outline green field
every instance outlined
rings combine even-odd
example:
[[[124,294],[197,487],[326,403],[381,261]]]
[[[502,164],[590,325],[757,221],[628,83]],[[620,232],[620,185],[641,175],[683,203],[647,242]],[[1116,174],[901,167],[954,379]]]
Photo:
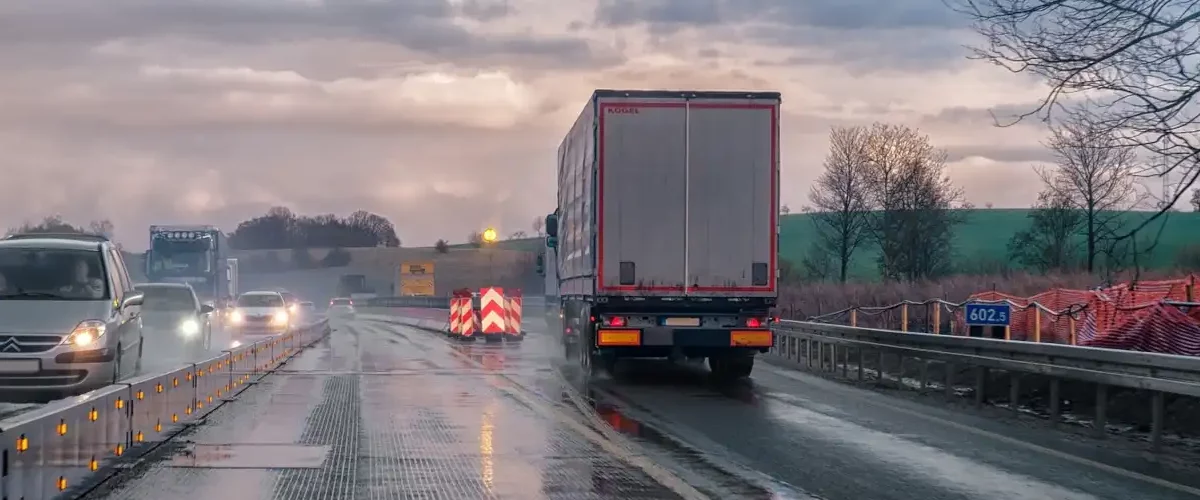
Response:
[[[1029,227],[1029,209],[974,209],[961,211],[965,217],[965,222],[957,227],[953,241],[956,271],[970,273],[986,268],[995,269],[998,264],[1010,262],[1007,244],[1014,234]],[[1200,212],[1173,212],[1149,224],[1140,239],[1139,247],[1148,248],[1148,243],[1162,225],[1162,234],[1154,250],[1140,259],[1143,265],[1151,269],[1173,269],[1180,252],[1187,246],[1200,247]],[[781,217],[780,256],[795,265],[799,264],[808,250],[815,233],[811,214],[789,214]],[[878,252],[868,247],[856,252],[850,275],[855,280],[874,280],[879,277],[875,261]],[[497,247],[511,250],[540,251],[544,238],[524,238],[496,242]],[[1132,227],[1149,216],[1151,212],[1133,212],[1125,215],[1124,226]],[[450,248],[468,248],[468,244],[456,244]]]
[[[952,243],[955,257],[955,268],[968,272],[991,264],[1009,262],[1008,242],[1015,233],[1029,227],[1028,209],[974,209],[963,211],[967,221],[957,227]],[[1149,224],[1139,239],[1139,247],[1148,248],[1148,243],[1162,226],[1163,231],[1154,250],[1140,259],[1143,265],[1152,269],[1169,269],[1174,267],[1178,254],[1186,247],[1200,244],[1200,212],[1173,212]],[[792,214],[781,217],[780,256],[796,265],[801,262],[815,233],[811,214]],[[878,277],[875,261],[878,252],[870,247],[856,252],[850,275],[855,279],[872,280]],[[1133,212],[1125,215],[1124,225],[1132,227],[1149,216],[1151,212]]]

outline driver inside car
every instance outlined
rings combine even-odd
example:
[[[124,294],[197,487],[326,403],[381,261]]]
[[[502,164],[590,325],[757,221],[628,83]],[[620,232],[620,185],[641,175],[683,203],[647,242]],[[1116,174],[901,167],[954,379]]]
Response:
[[[75,262],[73,281],[71,284],[64,286],[59,289],[60,293],[67,294],[84,298],[102,298],[104,293],[104,288],[102,280],[95,278],[90,278],[90,265],[84,260],[80,259]]]

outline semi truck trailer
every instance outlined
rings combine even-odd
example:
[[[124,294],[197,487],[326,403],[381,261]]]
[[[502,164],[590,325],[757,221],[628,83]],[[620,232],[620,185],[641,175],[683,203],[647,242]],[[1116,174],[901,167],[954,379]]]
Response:
[[[779,92],[595,90],[558,149],[557,209],[546,217],[547,244],[556,276],[563,319],[561,327],[565,352],[590,375],[600,368],[611,372],[621,358],[706,359],[713,374],[725,378],[749,377],[757,353],[766,351],[775,343],[769,320],[777,299],[777,248],[779,201]]]

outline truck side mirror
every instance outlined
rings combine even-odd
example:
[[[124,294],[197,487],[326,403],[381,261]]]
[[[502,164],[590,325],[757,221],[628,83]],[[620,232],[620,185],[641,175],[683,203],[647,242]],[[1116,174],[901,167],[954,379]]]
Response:
[[[552,237],[558,237],[558,216],[555,214],[550,214],[546,216],[544,225],[547,236]]]

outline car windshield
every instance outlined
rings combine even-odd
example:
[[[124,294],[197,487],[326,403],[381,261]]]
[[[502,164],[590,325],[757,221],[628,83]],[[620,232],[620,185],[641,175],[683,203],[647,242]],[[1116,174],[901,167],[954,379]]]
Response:
[[[279,295],[271,294],[256,294],[252,295],[243,295],[238,298],[237,305],[240,307],[282,307],[283,303],[282,299]]]
[[[193,291],[187,288],[181,287],[147,286],[139,286],[134,288],[144,293],[143,309],[157,311],[185,311],[195,309],[196,305]]]
[[[0,300],[106,300],[110,298],[105,271],[99,250],[84,250],[41,248],[9,248],[0,248]]]
[[[351,305],[351,301],[348,299],[334,299],[331,303],[331,305],[340,306],[346,306]]]

